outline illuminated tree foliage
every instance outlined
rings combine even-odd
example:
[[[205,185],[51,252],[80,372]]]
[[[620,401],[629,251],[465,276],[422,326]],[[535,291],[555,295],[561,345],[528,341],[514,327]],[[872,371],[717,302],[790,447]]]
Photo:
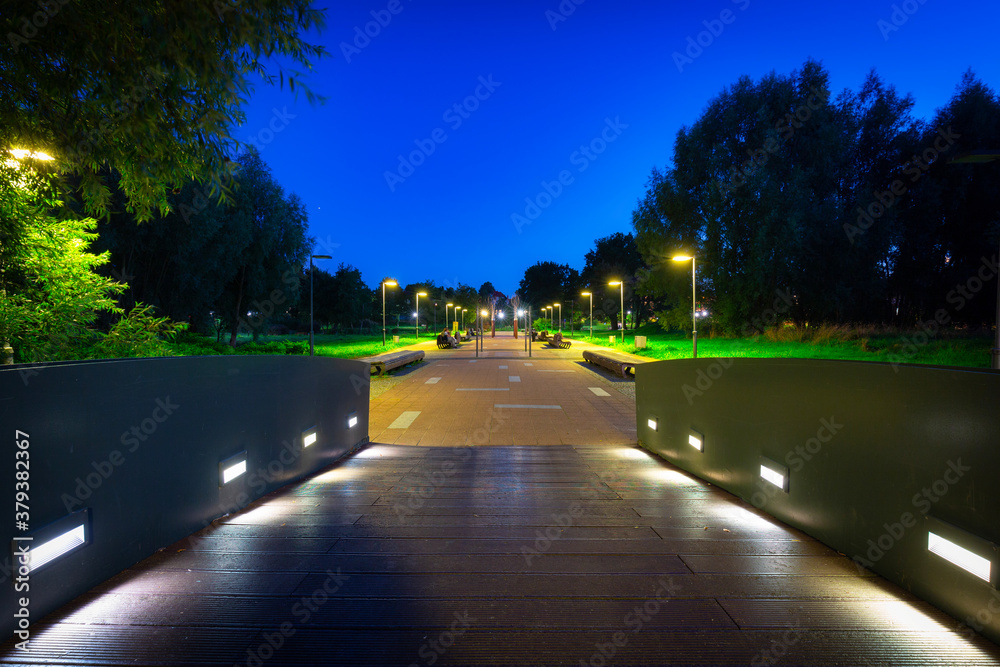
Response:
[[[312,9],[308,0],[219,0],[178,4],[155,0],[110,3],[103,0],[6,0],[0,17],[0,147],[28,147],[54,155],[62,172],[80,175],[78,184],[89,215],[104,214],[111,194],[102,177],[111,169],[118,170],[128,209],[142,221],[169,208],[167,193],[193,179],[206,183],[213,197],[223,195],[229,156],[237,154],[237,141],[230,133],[245,120],[239,105],[247,99],[257,78],[268,84],[287,82],[293,91],[302,88],[310,99],[314,98],[295,70],[267,70],[264,61],[276,56],[305,69],[325,54],[323,47],[306,42],[300,35],[323,24],[323,10]]]

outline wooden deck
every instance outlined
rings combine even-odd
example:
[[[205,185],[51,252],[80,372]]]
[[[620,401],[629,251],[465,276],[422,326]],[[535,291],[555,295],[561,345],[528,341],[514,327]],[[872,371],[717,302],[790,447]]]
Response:
[[[1000,647],[979,637],[964,639],[959,622],[876,576],[859,571],[848,559],[632,446],[528,446],[449,448],[373,444],[339,465],[269,497],[141,563],[33,626],[30,655],[3,645],[1,664],[94,665],[827,665],[997,665]]]

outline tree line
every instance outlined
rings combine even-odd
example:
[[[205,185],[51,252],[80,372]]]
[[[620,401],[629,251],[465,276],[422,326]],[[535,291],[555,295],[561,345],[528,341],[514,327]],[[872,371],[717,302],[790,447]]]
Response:
[[[972,151],[1000,152],[1000,98],[970,71],[962,77],[952,97],[928,121],[912,117],[914,98],[901,94],[872,71],[858,91],[831,92],[827,70],[810,60],[789,75],[771,74],[755,82],[745,76],[714,98],[693,125],[679,130],[668,169],[654,169],[632,217],[637,246],[648,268],[647,288],[668,306],[663,321],[677,324],[690,316],[690,278],[669,261],[672,253],[683,252],[697,256],[699,301],[711,311],[714,324],[732,333],[753,333],[769,311],[802,325],[825,323],[871,323],[913,327],[935,322],[972,326],[990,325],[994,319],[995,291],[982,289],[995,278],[1000,222],[1000,162],[973,165],[956,159]]]

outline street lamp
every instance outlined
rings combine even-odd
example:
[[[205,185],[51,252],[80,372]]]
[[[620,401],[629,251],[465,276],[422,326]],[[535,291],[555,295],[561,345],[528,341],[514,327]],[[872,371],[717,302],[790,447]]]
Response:
[[[690,260],[692,264],[692,309],[693,331],[693,358],[697,358],[697,330],[696,319],[697,315],[696,308],[696,259],[694,256],[680,255],[672,257],[673,261],[681,262]]]
[[[459,320],[460,328],[464,326],[464,314],[469,309],[465,308],[462,308],[461,311],[462,315],[460,321]],[[456,309],[457,311],[457,307],[456,305]]]
[[[561,332],[562,323],[561,318],[561,303],[558,303],[553,305],[553,307],[558,307],[559,309],[559,326],[558,330]]]
[[[332,256],[328,255],[310,255],[310,321],[309,344],[310,356],[314,356],[314,334],[313,283],[313,274],[314,272],[313,259],[332,259]]]
[[[582,295],[590,297],[590,338],[593,338],[593,296],[591,292],[583,292]]]
[[[962,152],[949,160],[949,164],[979,164],[988,163],[1000,160],[1000,149],[986,150],[979,149],[970,151]],[[998,280],[996,318],[995,322],[996,328],[994,347],[991,351],[992,361],[992,368],[1000,370],[1000,280]]]
[[[382,281],[382,305],[383,325],[382,329],[383,337],[383,348],[386,344],[386,324],[385,301],[385,288],[398,286],[396,280],[386,279]]]
[[[624,306],[623,290],[624,282],[623,281],[613,281],[608,283],[609,286],[619,286],[620,288],[621,311],[622,319],[622,339],[623,345],[625,341],[624,318],[625,315]]]
[[[448,316],[449,308],[451,308],[454,304],[450,303],[446,303],[446,328],[451,329],[451,323],[449,320]],[[456,313],[458,309],[456,307]]]
[[[419,338],[419,300],[420,296],[427,296],[427,292],[419,292],[416,294],[415,319],[415,333],[417,338]]]

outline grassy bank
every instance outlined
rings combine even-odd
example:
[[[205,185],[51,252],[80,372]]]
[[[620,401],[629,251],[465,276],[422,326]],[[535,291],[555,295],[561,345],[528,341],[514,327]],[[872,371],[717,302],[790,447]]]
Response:
[[[989,368],[993,337],[987,333],[944,332],[931,338],[922,333],[886,330],[834,328],[832,335],[804,335],[793,333],[783,337],[779,331],[751,338],[698,338],[698,357],[803,358],[853,360],[895,363],[910,363],[981,368]],[[664,333],[655,327],[642,327],[637,333],[647,336],[647,349],[636,350],[633,332],[627,331],[624,345],[618,336],[614,344],[608,344],[608,334],[594,337],[593,342],[637,355],[658,359],[690,358],[693,352],[690,335]]]
[[[757,337],[745,338],[699,337],[698,357],[795,358],[840,359],[894,363],[911,363],[979,368],[988,368],[993,340],[989,332],[970,333],[949,331],[930,337],[921,333],[869,328],[823,327],[815,330],[773,330]],[[665,333],[655,325],[648,325],[635,332],[627,330],[625,344],[618,335],[612,345],[607,337],[614,332],[605,331],[589,339],[586,331],[565,334],[575,340],[590,340],[594,343],[654,359],[679,359],[691,357],[691,336],[678,333]],[[225,343],[217,343],[211,338],[187,334],[169,346],[175,355],[230,354],[308,354],[308,337],[303,335],[266,337],[266,342],[253,343],[249,337],[240,337],[236,350]],[[315,355],[342,358],[355,358],[374,355],[418,342],[417,338],[411,333],[393,344],[391,336],[383,348],[381,335],[315,335]],[[647,336],[647,349],[637,351],[634,341],[636,333]],[[432,341],[433,335],[420,336],[419,342]]]

